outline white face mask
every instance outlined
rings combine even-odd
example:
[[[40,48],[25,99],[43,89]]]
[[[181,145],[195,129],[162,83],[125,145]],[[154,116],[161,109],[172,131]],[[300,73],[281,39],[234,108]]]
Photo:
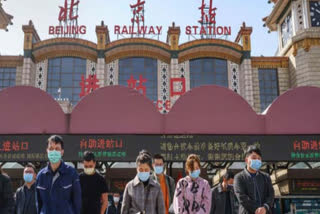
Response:
[[[115,203],[118,203],[120,200],[120,198],[118,197],[114,197],[113,199]]]
[[[90,175],[94,174],[95,170],[95,168],[84,168],[84,172],[85,174]]]

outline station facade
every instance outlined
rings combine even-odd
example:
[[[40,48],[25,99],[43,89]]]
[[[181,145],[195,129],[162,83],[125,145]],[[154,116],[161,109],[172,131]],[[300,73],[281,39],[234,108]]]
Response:
[[[28,93],[40,97],[42,92],[53,98],[60,106],[64,114],[55,118],[63,117],[58,128],[34,131],[1,131],[0,135],[53,133],[68,134],[134,134],[147,135],[153,134],[236,135],[308,135],[310,139],[318,139],[320,127],[315,121],[320,115],[315,111],[313,116],[306,113],[320,105],[319,99],[311,97],[319,94],[317,87],[320,87],[320,2],[313,0],[272,0],[274,6],[269,16],[262,19],[269,30],[278,32],[277,53],[273,56],[251,56],[251,36],[253,29],[243,23],[234,41],[204,37],[184,43],[180,42],[181,33],[201,32],[203,28],[191,26],[182,29],[174,23],[167,29],[167,38],[165,42],[133,35],[134,30],[123,26],[106,26],[103,22],[96,27],[97,43],[79,38],[61,37],[43,40],[39,36],[32,21],[22,27],[24,34],[23,56],[0,56],[0,88],[3,92],[0,97],[4,102],[6,90],[13,94],[22,89],[7,89],[19,85]],[[293,169],[299,161],[290,162],[285,158],[278,161],[274,160],[264,167],[272,174],[275,189],[279,197],[294,195],[311,196],[319,195],[320,188],[318,168],[319,152],[314,152],[312,157],[313,163],[308,163],[307,157],[301,158],[307,169]],[[102,127],[105,119],[117,117],[98,108],[99,104],[107,108],[110,102],[124,102],[124,97],[128,98],[126,105],[132,104],[135,112],[144,113],[142,105],[134,104],[125,88],[115,89],[114,86],[124,86],[135,90],[148,99],[159,114],[150,113],[150,118],[128,117],[132,120],[142,120],[142,125],[132,129],[124,125],[122,131],[108,126],[104,129],[74,125],[82,119],[81,115],[86,114],[87,123],[95,123],[94,117],[101,119],[96,126]],[[226,154],[225,158],[209,155],[205,157],[208,166],[216,169],[210,177],[215,185],[224,171],[219,169],[231,166],[233,159]],[[210,125],[210,121],[205,121],[202,129],[196,124],[204,122],[205,116],[189,116],[196,123],[190,127],[182,122],[188,123],[188,111],[207,111],[210,115],[210,109],[197,108],[197,103],[207,99],[207,105],[212,108],[213,115],[218,116],[215,122],[223,125]],[[235,120],[240,119],[245,125],[241,129],[239,123],[232,121],[230,108],[215,110],[215,102],[233,106],[233,111],[243,112],[244,118],[236,115]],[[296,112],[303,109],[307,125],[296,127],[298,121],[291,118]],[[52,34],[61,34],[64,30],[86,32],[82,25],[77,29],[62,29],[54,26],[50,28]],[[118,180],[118,187],[123,188],[125,181],[119,181],[125,171],[119,169],[113,169],[119,177],[109,178],[110,182]],[[132,37],[110,41],[110,31],[132,35]],[[296,200],[291,198],[289,209],[298,209],[303,200],[299,196]],[[155,34],[162,29],[157,26],[153,28],[140,28],[140,33],[144,31]],[[210,29],[228,35],[229,28],[218,27]],[[89,109],[96,109],[88,104],[89,100],[97,107],[97,112],[89,113]],[[121,114],[130,109],[115,105],[113,111],[118,107]],[[171,169],[171,173],[177,177],[180,170]],[[186,98],[175,107],[176,102],[184,95]],[[149,124],[146,119],[153,119],[157,124]],[[29,87],[38,88],[41,92],[33,92]],[[295,97],[300,101],[309,103],[293,103]],[[280,203],[284,211],[286,198]],[[50,101],[43,101],[40,105],[46,106]],[[215,161],[221,162],[220,165],[208,164]],[[291,158],[296,158],[298,153],[291,153]],[[123,96],[120,101],[112,96]],[[272,104],[277,98],[281,104]],[[114,127],[121,128],[120,121]],[[161,128],[165,123],[170,128]],[[230,164],[222,163],[227,159]],[[192,98],[192,94],[201,98]],[[181,160],[172,158],[172,162]],[[200,117],[203,122],[195,120]],[[307,105],[315,105],[308,109]],[[224,123],[222,118],[228,118]],[[248,118],[247,125],[244,117]],[[9,130],[8,126],[2,130]],[[318,203],[316,199],[312,203]]]

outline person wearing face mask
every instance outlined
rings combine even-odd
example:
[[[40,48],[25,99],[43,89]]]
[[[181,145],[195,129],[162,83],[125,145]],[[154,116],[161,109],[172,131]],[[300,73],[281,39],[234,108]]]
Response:
[[[163,195],[161,191],[160,185],[150,177],[152,168],[152,158],[148,152],[144,151],[138,155],[136,160],[137,172],[136,177],[127,184],[124,192],[122,205],[121,210],[121,214],[138,214],[136,213],[145,214],[165,214],[165,208],[164,204]]]
[[[84,154],[83,167],[84,165],[84,172],[80,174],[80,181],[82,193],[82,209],[81,214],[104,214],[108,206],[108,188],[105,179],[95,170],[96,162],[94,154],[87,150]]]
[[[236,200],[233,188],[233,185],[234,175],[231,171],[227,171],[222,177],[219,185],[212,189],[212,198],[211,209],[210,214],[234,214],[238,213],[238,211],[236,205]]]
[[[265,173],[260,171],[262,164],[262,154],[260,149],[255,146],[249,146],[245,155],[245,161],[247,165],[245,169],[241,172],[236,175],[234,181],[234,190],[239,202],[239,214],[271,214],[274,200],[274,191],[271,180],[269,175]]]
[[[200,177],[201,170],[200,169],[200,157],[194,154],[188,156],[185,166],[187,176],[183,178],[178,181],[174,196],[173,205],[174,210],[175,214],[209,214],[211,207],[211,191],[209,183],[204,179]]]
[[[112,204],[111,202],[107,210],[106,214],[118,214],[122,213],[120,212],[121,210],[120,195],[119,193],[114,193],[113,195]]]
[[[35,186],[36,176],[36,171],[35,167],[31,164],[27,164],[24,168],[23,175],[24,183],[25,181],[24,185],[17,189],[15,196],[15,202],[16,200],[15,207],[15,213],[18,214],[37,214],[36,201],[36,190]]]
[[[153,163],[154,173],[152,176],[153,179],[157,181],[160,185],[163,194],[165,205],[166,214],[172,213],[169,210],[172,203],[175,189],[175,182],[173,178],[169,176],[164,173],[164,163],[165,161],[163,156],[159,154],[157,154],[153,156]]]
[[[76,169],[68,165],[66,165],[62,159],[64,152],[64,143],[61,136],[53,135],[48,139],[47,148],[47,153],[49,161],[49,164],[38,173],[36,184],[37,198],[37,204],[38,214],[80,214],[81,204],[81,190],[79,178]]]

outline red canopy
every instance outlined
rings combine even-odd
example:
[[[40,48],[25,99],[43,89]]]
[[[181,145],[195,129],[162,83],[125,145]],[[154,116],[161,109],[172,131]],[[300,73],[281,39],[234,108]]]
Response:
[[[82,99],[69,115],[64,114],[58,103],[48,94],[37,88],[25,86],[17,86],[0,91],[0,134],[90,134],[231,134],[239,135],[259,134],[263,135],[270,134],[320,134],[320,88],[312,87],[303,87],[290,90],[275,100],[264,116],[255,113],[247,102],[239,95],[226,88],[215,86],[205,86],[193,89],[188,92],[179,99],[167,115],[160,114],[153,103],[141,94],[131,89],[120,86],[109,86],[97,90]]]

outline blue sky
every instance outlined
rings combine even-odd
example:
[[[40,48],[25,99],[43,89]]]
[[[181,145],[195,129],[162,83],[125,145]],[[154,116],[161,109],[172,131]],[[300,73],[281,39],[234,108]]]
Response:
[[[244,20],[248,26],[253,26],[252,43],[252,55],[257,56],[273,56],[277,49],[278,42],[277,33],[268,33],[268,29],[263,26],[262,18],[268,15],[272,11],[273,4],[268,4],[266,0],[213,0],[214,6],[218,8],[216,17],[217,25],[232,27],[232,34],[228,39],[233,42]],[[49,25],[58,25],[58,20],[59,6],[64,6],[64,0],[8,0],[2,3],[6,12],[14,16],[13,21],[14,25],[9,27],[9,32],[0,31],[0,51],[1,55],[14,55],[23,54],[23,38],[22,25],[27,24],[31,18],[36,28],[41,39],[43,40],[54,37],[48,35],[48,29]],[[188,25],[196,25],[200,17],[200,12],[198,8],[201,4],[202,0],[146,0],[145,10],[146,9],[145,19],[146,25],[163,26],[162,34],[160,40],[165,42],[167,30],[173,21],[181,28],[181,38],[180,43],[188,41],[188,36],[185,35],[185,27]],[[111,40],[117,39],[113,32],[114,25],[130,25],[131,11],[128,5],[134,3],[138,0],[80,0],[78,24],[87,26],[87,34],[80,37],[95,42],[96,42],[95,26],[100,24],[102,19],[109,27]]]

